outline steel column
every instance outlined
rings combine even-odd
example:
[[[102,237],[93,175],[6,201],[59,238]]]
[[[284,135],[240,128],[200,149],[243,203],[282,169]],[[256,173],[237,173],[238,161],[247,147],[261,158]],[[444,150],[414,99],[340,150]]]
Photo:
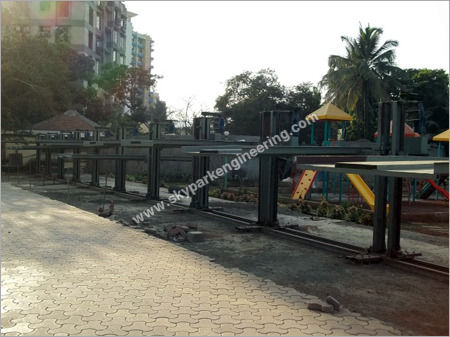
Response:
[[[385,237],[386,231],[386,214],[387,192],[387,178],[382,176],[375,176],[375,201],[373,221],[373,234],[372,251],[376,253],[384,253],[386,250],[386,241]],[[378,148],[380,155],[386,155],[389,151],[390,104],[386,103],[379,103],[378,110]]]
[[[73,166],[72,171],[73,169],[72,181],[76,182],[80,182],[80,160],[78,159],[74,159],[72,160]],[[75,147],[73,151],[74,154],[80,153],[80,149],[79,147]],[[78,140],[80,139],[80,134],[81,133],[77,132],[75,134],[75,139]]]
[[[388,236],[388,256],[395,256],[400,250],[400,241],[401,219],[401,213],[402,191],[402,178],[390,178],[390,182],[391,186],[390,191],[390,201],[389,218],[388,225],[389,223]]]
[[[192,167],[193,168],[192,175],[194,184],[196,181],[206,175],[209,169],[210,158],[206,156],[193,156]],[[209,209],[209,184],[207,184],[196,191],[196,194],[192,196],[191,203],[191,207],[199,209]],[[194,118],[194,123],[193,127],[194,129],[194,138],[198,140],[208,140],[210,130],[209,119],[205,117]]]
[[[97,160],[93,160],[92,163],[91,181],[91,185],[96,186],[100,186],[99,181],[99,161]],[[95,130],[94,133],[94,139],[95,141],[99,141],[99,130]],[[99,153],[100,152],[98,147],[95,147],[94,149],[94,153],[98,155]]]
[[[388,243],[387,252],[389,256],[395,256],[400,250],[401,213],[402,199],[402,178],[390,178],[390,200],[389,219],[388,223],[389,227],[388,232]],[[392,155],[397,156],[404,150],[404,132],[405,118],[402,105],[399,106],[397,102],[392,102]]]
[[[153,200],[159,200],[160,180],[160,172],[161,150],[159,146],[155,145],[148,148],[148,170],[147,193],[147,198]],[[161,138],[161,131],[160,126],[157,122],[156,124],[152,124],[151,129],[149,133],[149,140],[157,140]]]
[[[57,160],[57,178],[60,179],[64,179],[64,158],[62,157],[58,157]],[[60,152],[63,153],[64,153],[64,149],[60,149]]]
[[[46,175],[49,176],[51,175],[51,151],[50,149],[46,149],[45,151],[46,155],[45,154],[46,166],[45,164],[46,171]]]
[[[259,158],[259,180],[258,215],[258,224],[265,226],[278,226],[277,213],[278,187],[278,157],[262,155]],[[261,113],[261,141],[263,141],[267,138],[279,133],[279,113],[275,111],[266,111]]]
[[[126,192],[126,160],[121,159],[117,159],[115,165],[116,170],[115,173],[115,182],[114,191]],[[126,137],[126,129],[121,127],[117,135],[117,139],[121,141],[125,139]],[[124,153],[124,148],[121,143],[117,148],[116,146],[116,154],[120,154],[123,155]]]

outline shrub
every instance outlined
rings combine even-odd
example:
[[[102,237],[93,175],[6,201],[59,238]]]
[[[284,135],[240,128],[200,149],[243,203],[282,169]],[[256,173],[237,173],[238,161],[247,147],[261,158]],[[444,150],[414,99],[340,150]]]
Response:
[[[313,212],[312,207],[307,203],[303,201],[299,204],[300,210],[301,212],[305,214],[312,214]]]
[[[330,213],[330,217],[334,219],[345,219],[346,215],[346,212],[344,207],[340,205],[335,206],[337,207],[332,208]]]
[[[369,213],[362,214],[359,220],[360,223],[366,226],[373,226],[373,214]]]
[[[322,196],[322,199],[320,203],[318,208],[317,209],[317,216],[326,217],[328,213],[328,203]]]
[[[346,220],[353,222],[358,222],[358,221],[360,217],[360,211],[358,207],[354,206],[350,206],[347,210]]]

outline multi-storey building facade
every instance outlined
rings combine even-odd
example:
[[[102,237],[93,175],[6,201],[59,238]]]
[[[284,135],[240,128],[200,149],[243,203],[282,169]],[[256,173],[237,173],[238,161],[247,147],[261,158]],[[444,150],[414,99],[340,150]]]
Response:
[[[19,30],[25,33],[44,36],[52,42],[61,41],[67,42],[79,52],[89,56],[96,60],[96,71],[101,64],[114,62],[119,64],[132,65],[132,47],[133,31],[131,20],[136,14],[129,12],[121,1],[28,1],[26,7],[22,7],[26,12],[20,17],[15,18],[13,23],[7,29]]]
[[[153,67],[152,63],[153,59],[152,55],[153,51],[153,46],[154,42],[151,37],[145,34],[141,34],[133,31],[132,36],[131,61],[131,66],[135,67],[139,67],[143,69],[147,70],[151,73]],[[148,88],[142,88],[141,93],[144,107],[148,107],[153,104],[156,98],[155,94]]]
[[[115,63],[135,67],[140,67],[150,72],[153,67],[152,63],[153,41],[150,36],[134,32],[131,20],[136,14],[128,11],[122,1],[28,1],[20,4],[21,15],[14,16],[4,28],[6,34],[9,30],[20,31],[25,34],[38,35],[48,38],[52,42],[67,42],[78,52],[91,57],[95,60],[95,70],[97,74],[102,64]],[[148,88],[141,88],[143,106],[148,107],[153,103],[155,96]]]

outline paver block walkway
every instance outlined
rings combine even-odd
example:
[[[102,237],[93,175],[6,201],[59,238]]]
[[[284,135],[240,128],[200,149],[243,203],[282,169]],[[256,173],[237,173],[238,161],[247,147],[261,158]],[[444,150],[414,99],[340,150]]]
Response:
[[[212,262],[208,258],[173,244],[68,205],[3,183],[2,188],[2,226],[1,335],[259,335],[393,335],[401,332],[380,321],[345,311],[338,314],[317,313],[307,309],[307,302],[318,299],[236,269],[228,269]]]

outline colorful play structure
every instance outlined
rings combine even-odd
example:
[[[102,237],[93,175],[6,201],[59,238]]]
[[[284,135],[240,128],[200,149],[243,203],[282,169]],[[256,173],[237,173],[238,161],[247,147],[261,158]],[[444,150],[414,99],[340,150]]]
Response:
[[[342,124],[339,144],[344,147],[344,142],[346,122],[353,120],[352,116],[343,111],[331,103],[326,103],[317,110],[305,117],[306,119],[310,118],[314,114],[316,115],[319,121],[324,121],[324,140],[323,145],[328,146],[331,144],[330,139],[330,132],[331,128],[329,123],[334,122],[341,122]],[[299,199],[304,200],[309,194],[316,178],[318,175],[318,171],[310,170],[304,170],[297,182],[290,197],[295,200]],[[375,200],[374,194],[370,188],[365,182],[359,174],[344,174],[369,206],[372,210],[374,208]],[[327,172],[323,174],[323,189],[326,199],[328,199],[328,189],[329,173]],[[342,198],[342,183],[343,176],[339,173],[339,202]],[[314,134],[314,123],[311,129],[311,145],[315,145]],[[336,173],[333,179],[336,180]]]
[[[342,122],[341,133],[336,138],[339,145],[344,146],[345,128],[346,122],[352,120],[352,116],[343,111],[331,103],[326,103],[317,110],[304,118],[309,119],[314,113],[318,118],[318,120],[324,122],[324,137],[323,146],[331,146],[330,133],[331,128],[329,123],[334,122]],[[299,172],[295,164],[291,176],[293,179],[293,186],[291,194],[291,199],[296,200],[301,200],[310,199],[313,185],[319,175],[319,171],[306,169]],[[375,195],[373,191],[359,174],[349,173],[344,173],[345,177],[348,181],[367,204],[372,211],[375,206]],[[420,199],[425,199],[432,195],[434,191],[439,192],[448,200],[449,196],[448,192],[440,186],[445,182],[446,177],[442,177],[440,180],[434,181],[431,179],[426,179],[418,194],[415,192],[417,188],[417,183],[415,179],[412,181],[413,189],[412,187],[413,201],[417,195]],[[449,129],[433,137],[433,141],[438,141],[438,157],[441,157],[441,142],[449,142]],[[322,194],[328,201],[329,172],[322,172]],[[421,136],[416,132],[406,123],[404,125],[404,138],[417,138]],[[339,197],[338,201],[342,202],[343,182],[343,174],[339,172],[339,185],[338,189]],[[314,123],[311,129],[311,145],[315,145],[314,132]],[[336,191],[336,184],[337,174],[334,172],[333,183]],[[389,136],[392,137],[392,120],[390,124]],[[375,138],[378,138],[378,132],[375,132]],[[300,175],[297,180],[298,172]]]

